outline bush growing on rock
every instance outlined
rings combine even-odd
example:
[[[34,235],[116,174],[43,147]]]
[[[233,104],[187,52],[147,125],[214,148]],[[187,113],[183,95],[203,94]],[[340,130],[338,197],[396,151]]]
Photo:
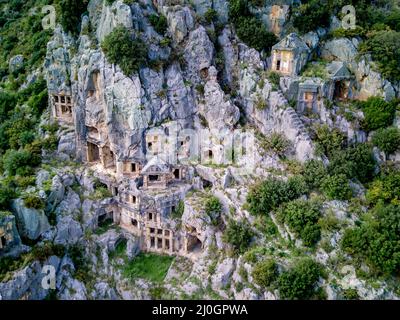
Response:
[[[341,244],[342,249],[346,252],[362,259],[372,268],[374,272],[388,275],[398,272],[400,265],[400,234],[399,230],[400,216],[400,205],[389,205],[387,206],[378,206],[373,210],[372,215],[366,214],[361,221],[360,225],[354,228],[347,229],[343,237]]]
[[[106,36],[101,46],[107,58],[110,63],[119,65],[124,74],[128,76],[138,71],[141,65],[145,64],[147,57],[147,46],[142,40],[133,38],[129,30],[123,26],[118,26],[110,34]]]
[[[307,187],[304,180],[300,175],[295,177],[289,178],[287,182],[273,178],[262,182],[251,187],[247,198],[246,205],[249,211],[254,215],[268,214],[271,210],[275,209],[284,203],[295,199],[307,192]]]
[[[80,24],[81,16],[86,10],[89,0],[56,0],[55,3],[58,9],[57,12],[60,18],[61,24],[65,30],[70,32],[76,35],[79,33],[79,28]]]
[[[260,286],[264,288],[267,288],[277,279],[278,275],[278,269],[277,265],[275,261],[270,259],[266,259],[256,264],[252,272],[252,276],[255,282]]]
[[[318,222],[321,215],[321,206],[318,202],[299,199],[287,203],[280,208],[278,212],[278,219],[288,225],[291,231],[295,233],[296,236],[300,237],[306,246],[313,246],[320,238],[321,231]]]
[[[310,299],[316,294],[315,290],[315,286],[317,282],[322,275],[322,267],[316,262],[309,258],[305,258],[300,260],[289,270],[284,272],[279,276],[278,281],[278,285],[279,291],[281,298],[286,299]]]
[[[273,45],[279,41],[274,34],[266,30],[265,26],[257,18],[253,17],[240,17],[235,24],[236,33],[241,40],[249,46],[259,51],[264,50],[269,53]]]
[[[322,191],[327,198],[331,200],[349,200],[352,196],[352,191],[349,184],[347,177],[343,174],[338,174],[336,175],[328,176],[322,181],[321,188]]]
[[[2,184],[0,184],[0,210],[8,210],[10,205],[11,200],[15,197],[15,195],[14,191],[10,188]]]
[[[363,183],[370,181],[374,176],[376,162],[374,157],[370,146],[366,144],[359,144],[340,151],[336,152],[332,157],[327,169],[330,175],[335,175],[344,174],[348,179],[356,178]]]
[[[306,162],[304,166],[304,170],[302,174],[307,185],[310,190],[312,190],[319,189],[323,180],[327,174],[326,169],[322,161],[314,160],[314,159]]]
[[[25,207],[35,209],[44,209],[45,205],[43,200],[38,196],[34,195],[27,195],[24,199],[23,198]]]
[[[345,147],[346,143],[346,138],[344,134],[336,128],[330,129],[328,125],[319,125],[315,127],[315,133],[316,137],[315,137],[317,144],[316,148],[317,153],[321,154],[325,154],[329,158],[339,151]]]
[[[223,240],[228,244],[232,245],[234,253],[238,255],[238,254],[242,254],[247,251],[250,245],[253,235],[253,231],[252,231],[248,222],[240,221],[238,222],[234,220],[230,220],[223,234]]]
[[[209,216],[213,225],[217,225],[218,224],[220,215],[222,211],[222,205],[218,198],[214,196],[212,196],[206,201],[205,206],[205,211],[208,216]]]
[[[372,142],[381,150],[387,154],[391,154],[400,149],[400,131],[398,128],[394,127],[389,127],[391,128],[386,128],[377,130],[372,139]]]
[[[267,150],[270,150],[280,156],[284,156],[285,154],[288,150],[290,146],[291,145],[289,140],[282,134],[281,133],[273,132],[270,136],[266,137],[263,141],[262,147]]]
[[[302,4],[298,6],[293,8],[293,26],[298,29],[302,33],[306,33],[315,30],[319,27],[325,27],[329,26],[330,18],[330,12],[329,7],[326,3],[322,3],[318,0],[309,0],[307,1],[302,1]]]
[[[388,80],[396,81],[400,80],[400,32],[383,30],[384,31],[379,31],[374,34],[368,39],[360,45],[360,53],[367,53],[371,54],[373,60],[377,65],[380,72],[384,77],[390,79]]]
[[[259,51],[264,50],[269,52],[271,48],[278,40],[274,34],[268,31],[265,27],[262,22],[252,15],[248,7],[248,2],[245,0],[229,0],[229,17],[230,21],[234,24],[236,32],[238,36],[243,42],[249,46],[254,48]]]
[[[40,162],[40,158],[36,155],[33,154],[26,150],[22,150],[18,151],[14,150],[8,150],[3,158],[3,168],[7,171],[9,175],[13,175],[17,174],[22,176],[28,174],[32,172],[32,166],[37,166]]]
[[[153,14],[149,16],[149,20],[151,24],[154,28],[156,32],[162,35],[167,31],[168,25],[167,18],[163,15],[157,16],[159,15]]]
[[[379,203],[384,203],[388,204],[390,203],[400,205],[400,172],[396,170],[390,169],[382,172],[380,176],[371,183],[368,189],[366,196],[367,199],[370,204],[375,205]]]
[[[364,113],[365,118],[362,123],[363,129],[367,131],[372,131],[376,130],[380,128],[384,128],[392,125],[394,120],[396,108],[396,101],[388,102],[379,97],[370,97],[368,100],[358,103]]]

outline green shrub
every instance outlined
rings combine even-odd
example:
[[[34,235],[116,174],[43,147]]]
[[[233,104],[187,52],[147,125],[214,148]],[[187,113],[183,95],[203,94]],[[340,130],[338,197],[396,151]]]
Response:
[[[34,195],[28,195],[23,198],[25,207],[39,210],[42,209],[44,209],[45,205],[44,201],[38,196]]]
[[[371,267],[374,272],[387,275],[398,273],[400,266],[400,234],[399,230],[400,214],[400,206],[390,205],[386,206],[378,206],[373,212],[373,216],[365,215],[365,219],[362,219],[360,225],[354,228],[346,230],[341,243],[341,247],[345,252],[360,258],[366,262]]]
[[[180,200],[178,203],[177,207],[175,209],[172,213],[172,217],[175,218],[181,218],[184,212],[185,207],[184,202],[185,201]]]
[[[347,300],[359,300],[360,298],[356,289],[350,288],[349,289],[345,289],[342,294],[344,299]]]
[[[221,214],[222,210],[222,205],[218,198],[214,196],[212,196],[206,201],[205,206],[205,211],[206,213],[210,218],[213,225],[217,225],[219,221],[219,218]]]
[[[286,299],[308,299],[312,298],[315,294],[315,286],[317,282],[322,275],[322,267],[318,263],[308,258],[306,258],[299,261],[289,270],[281,274],[278,279],[278,285],[281,298]]]
[[[278,42],[278,40],[274,34],[268,31],[264,26],[261,21],[254,17],[242,17],[237,20],[235,26],[236,32],[238,36],[244,43],[253,48],[259,51],[264,50],[268,53],[270,52],[272,46]]]
[[[389,127],[391,128],[378,129],[374,135],[372,139],[373,144],[377,146],[380,150],[384,151],[387,154],[391,154],[400,149],[400,131],[398,128],[394,127]]]
[[[218,15],[217,11],[211,8],[210,8],[205,12],[204,17],[207,23],[209,23],[213,22],[217,19]]]
[[[352,191],[349,184],[348,180],[346,176],[342,174],[337,174],[339,175],[328,176],[322,181],[321,188],[322,191],[327,198],[331,200],[349,200],[352,196]]]
[[[15,94],[0,90],[0,122],[2,122],[9,118],[9,112],[13,110],[17,104],[17,97]]]
[[[247,251],[250,245],[253,235],[253,233],[248,223],[243,221],[237,222],[233,220],[230,220],[223,234],[223,240],[232,246],[235,254],[242,254]]]
[[[267,77],[268,79],[275,88],[278,89],[280,85],[280,79],[281,77],[279,73],[272,71],[268,73]]]
[[[59,9],[57,13],[60,18],[60,22],[63,27],[65,31],[68,31],[75,35],[79,33],[80,29],[79,30],[80,25],[81,15],[86,11],[87,5],[89,1],[87,0],[55,0],[55,3],[58,8]]]
[[[125,75],[130,75],[138,71],[141,65],[145,64],[147,57],[147,47],[145,43],[139,39],[133,39],[131,34],[127,28],[123,26],[118,26],[110,34],[106,36],[101,46],[107,58],[110,63],[119,65]]]
[[[295,235],[301,238],[305,246],[313,246],[320,238],[320,228],[318,221],[321,215],[321,204],[315,201],[310,201],[299,199],[289,202],[281,207],[278,212],[278,216],[280,220],[288,225],[291,231],[295,233]]]
[[[308,0],[300,5],[293,8],[293,26],[298,29],[302,33],[306,33],[315,30],[320,27],[324,28],[329,26],[330,20],[330,11],[328,5],[318,0]]]
[[[33,257],[43,263],[44,262],[49,258],[52,256],[57,256],[61,258],[62,258],[65,252],[64,247],[61,245],[57,245],[50,242],[45,242],[44,244],[40,245],[34,246],[31,253]]]
[[[167,18],[163,15],[157,16],[159,15],[153,14],[152,13],[149,17],[149,20],[151,24],[156,31],[158,33],[162,35],[167,31],[168,25]]]
[[[373,61],[377,64],[379,72],[385,77],[390,80],[395,81],[400,80],[400,32],[383,30],[385,31],[379,31],[374,34],[368,39],[360,45],[360,53],[367,53],[371,54]]]
[[[3,168],[7,171],[9,175],[13,175],[18,174],[23,176],[24,175],[31,171],[32,166],[37,166],[40,162],[40,158],[26,150],[17,151],[15,150],[8,150],[3,158]]]
[[[374,157],[370,146],[366,144],[359,144],[343,150],[336,152],[332,157],[327,169],[330,175],[335,175],[342,174],[346,175],[350,179],[357,178],[360,182],[364,183],[370,181],[374,176],[376,162]]]
[[[385,102],[382,98],[378,97],[371,97],[366,101],[358,103],[362,109],[364,113],[365,118],[362,123],[363,129],[367,131],[371,131],[390,126],[392,125],[394,120],[396,108],[396,102]]]
[[[400,172],[398,171],[391,170],[382,173],[380,177],[374,180],[370,185],[367,192],[366,197],[369,203],[373,205],[380,203],[380,202],[388,204],[390,203],[400,205]]]
[[[317,150],[316,151],[320,154],[324,154],[329,158],[345,147],[346,143],[346,136],[342,132],[335,128],[331,130],[328,125],[321,125],[315,127],[315,138],[317,146]]]
[[[327,174],[326,169],[322,161],[314,160],[310,160],[305,163],[304,168],[303,174],[302,174],[306,183],[308,187],[308,189],[312,190],[319,189],[321,185],[323,179]]]
[[[257,263],[254,267],[252,272],[252,276],[255,282],[255,283],[264,288],[267,288],[277,279],[278,275],[278,270],[276,262],[273,260],[268,259]]]
[[[269,150],[274,152],[275,153],[280,156],[285,156],[283,155],[287,152],[291,145],[290,141],[282,134],[281,133],[273,132],[272,134],[266,137],[263,141],[262,146],[265,150]]]
[[[252,15],[248,7],[248,2],[245,0],[229,0],[229,17],[230,21],[234,24],[235,29],[238,36],[243,42],[249,46],[254,48],[259,51],[264,50],[267,52],[269,52],[271,48],[278,40],[275,35],[267,30],[262,23],[262,22]]]
[[[269,179],[251,187],[246,202],[247,208],[252,215],[263,215],[268,214],[271,210],[275,209],[284,203],[295,199],[307,192],[307,188],[303,178],[296,176],[298,177],[289,178],[287,182],[276,179]]]
[[[335,38],[341,38],[346,37],[350,38],[357,37],[364,37],[366,33],[366,30],[361,27],[357,26],[356,27],[355,29],[346,29],[342,28],[336,29],[333,31],[332,32],[332,36]]]
[[[8,210],[10,206],[11,201],[15,196],[14,190],[4,185],[0,184],[0,210]]]

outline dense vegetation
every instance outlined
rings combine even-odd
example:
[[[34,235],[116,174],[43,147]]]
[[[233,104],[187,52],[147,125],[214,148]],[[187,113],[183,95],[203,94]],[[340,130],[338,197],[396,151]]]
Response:
[[[124,74],[130,75],[138,71],[140,67],[147,61],[147,48],[145,43],[139,39],[134,39],[130,31],[125,26],[120,26],[113,29],[113,30],[104,40],[101,46],[107,58],[110,63],[119,65]]]
[[[296,236],[303,240],[304,245],[309,246],[313,245],[319,240],[320,236],[320,227],[317,223],[321,215],[321,205],[316,201],[309,201],[300,199],[289,202],[281,207],[278,213],[278,218],[289,226],[290,230],[295,233]]]
[[[371,212],[363,216],[360,225],[354,228],[346,230],[345,234],[342,241],[342,248],[347,252],[365,260],[372,269],[377,273],[390,274],[397,274],[400,267],[400,205],[389,205],[387,206],[378,206]]]
[[[316,294],[315,289],[315,285],[318,280],[322,275],[322,268],[319,264],[312,260],[308,258],[300,260],[290,269],[279,276],[278,281],[279,290],[281,298],[286,299],[310,299]]]
[[[236,32],[239,38],[245,43],[249,46],[254,48],[260,51],[264,50],[268,53],[273,45],[279,41],[274,34],[268,31],[261,21],[259,19],[252,15],[249,9],[247,0],[229,0],[229,18],[235,27]]]

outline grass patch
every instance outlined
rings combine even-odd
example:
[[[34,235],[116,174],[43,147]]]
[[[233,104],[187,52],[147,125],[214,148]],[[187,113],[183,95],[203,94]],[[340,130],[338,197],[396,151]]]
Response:
[[[123,274],[124,276],[133,280],[138,278],[142,278],[156,283],[159,283],[163,281],[174,258],[174,257],[149,253],[141,253],[123,268]]]

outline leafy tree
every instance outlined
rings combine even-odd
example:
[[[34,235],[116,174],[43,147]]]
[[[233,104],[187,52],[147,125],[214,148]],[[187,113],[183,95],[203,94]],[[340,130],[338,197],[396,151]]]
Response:
[[[391,128],[386,128],[378,129],[374,135],[372,139],[372,141],[379,149],[383,151],[387,154],[391,154],[400,149],[400,131],[398,128],[394,127],[389,127]]]
[[[304,166],[303,176],[305,181],[307,185],[310,190],[319,189],[321,185],[323,179],[327,174],[326,169],[322,161],[314,160],[314,159],[306,162]]]
[[[130,75],[138,71],[141,65],[145,64],[147,57],[147,46],[139,39],[134,39],[128,29],[122,25],[114,29],[110,34],[106,36],[101,46],[109,62],[113,64],[118,64],[125,75]]]
[[[330,12],[329,7],[326,2],[322,2],[319,0],[307,0],[302,2],[302,4],[293,8],[293,26],[298,29],[302,33],[306,33],[315,30],[319,27],[325,27],[329,26],[330,18]]]
[[[9,175],[13,175],[18,174],[22,176],[27,174],[31,172],[33,166],[37,166],[40,162],[40,157],[29,152],[30,151],[24,150],[17,151],[15,150],[8,150],[3,158],[3,169],[7,170]]]
[[[332,156],[345,147],[346,143],[346,136],[342,132],[335,128],[331,130],[328,125],[321,125],[315,127],[315,137],[317,144],[317,150],[320,154],[324,154],[330,158]]]
[[[234,250],[234,254],[242,254],[247,251],[251,242],[253,235],[253,233],[248,222],[241,221],[237,222],[234,220],[230,220],[223,234],[223,240],[227,243],[231,244]]]
[[[254,48],[259,51],[264,50],[269,52],[274,44],[278,42],[278,40],[275,35],[267,30],[260,20],[254,17],[240,17],[237,21],[235,25],[236,32],[239,38],[250,47]]]
[[[320,204],[315,201],[311,201],[300,199],[289,202],[281,207],[278,212],[278,216],[281,221],[285,223],[289,226],[290,230],[294,232],[296,236],[300,237],[303,241],[304,245],[309,246],[313,246],[320,238],[320,226],[318,225],[318,221],[321,215],[321,211]]]
[[[287,182],[276,179],[269,179],[251,187],[248,195],[246,204],[249,211],[254,215],[261,215],[268,214],[272,210],[277,208],[283,203],[296,199],[307,191],[306,183],[304,182],[303,178],[298,176],[298,177],[289,178]]]
[[[359,105],[362,109],[364,113],[365,118],[362,124],[362,126],[365,130],[369,131],[378,130],[376,129],[387,127],[393,124],[394,116],[395,118],[396,105],[395,101],[391,102],[387,102],[379,97],[370,97],[367,101],[359,102]]]
[[[14,198],[15,194],[13,190],[7,186],[0,184],[0,210],[8,210],[11,202],[12,198]]]
[[[371,180],[374,176],[376,162],[374,157],[370,146],[366,144],[359,144],[343,150],[336,152],[332,157],[327,169],[330,175],[338,175],[343,174],[349,179],[356,178],[363,183]]]
[[[372,217],[365,215],[359,226],[346,230],[341,243],[342,249],[346,252],[360,258],[366,262],[375,272],[387,275],[397,273],[400,267],[400,206],[389,205],[387,206],[377,206],[373,212]]]
[[[360,53],[370,53],[373,59],[382,75],[390,80],[395,81],[400,80],[400,32],[392,31],[387,31],[386,30],[377,32],[370,38],[360,45]]]
[[[373,205],[380,203],[384,203],[389,204],[389,203],[396,204],[400,204],[400,172],[393,170],[383,171],[380,177],[376,179],[371,183],[367,192],[366,197],[369,203]]]
[[[247,0],[229,0],[229,18],[235,27],[238,37],[245,43],[249,46],[254,48],[259,51],[263,50],[270,51],[271,48],[278,40],[275,35],[267,30],[262,23],[256,17],[252,15],[249,9]]]
[[[343,200],[349,200],[352,196],[352,191],[349,184],[347,177],[343,174],[337,174],[339,175],[327,176],[322,182],[321,189],[327,198],[331,200],[336,200],[334,199]]]
[[[315,293],[315,286],[317,282],[322,275],[322,267],[317,263],[311,259],[305,258],[296,263],[291,269],[281,274],[278,279],[278,285],[280,294],[283,299],[308,299],[312,297]]]
[[[89,1],[87,0],[55,0],[55,3],[59,10],[57,12],[60,18],[60,22],[64,29],[65,30],[70,32],[75,35],[79,33],[80,22],[82,14],[86,11],[87,5]]]

